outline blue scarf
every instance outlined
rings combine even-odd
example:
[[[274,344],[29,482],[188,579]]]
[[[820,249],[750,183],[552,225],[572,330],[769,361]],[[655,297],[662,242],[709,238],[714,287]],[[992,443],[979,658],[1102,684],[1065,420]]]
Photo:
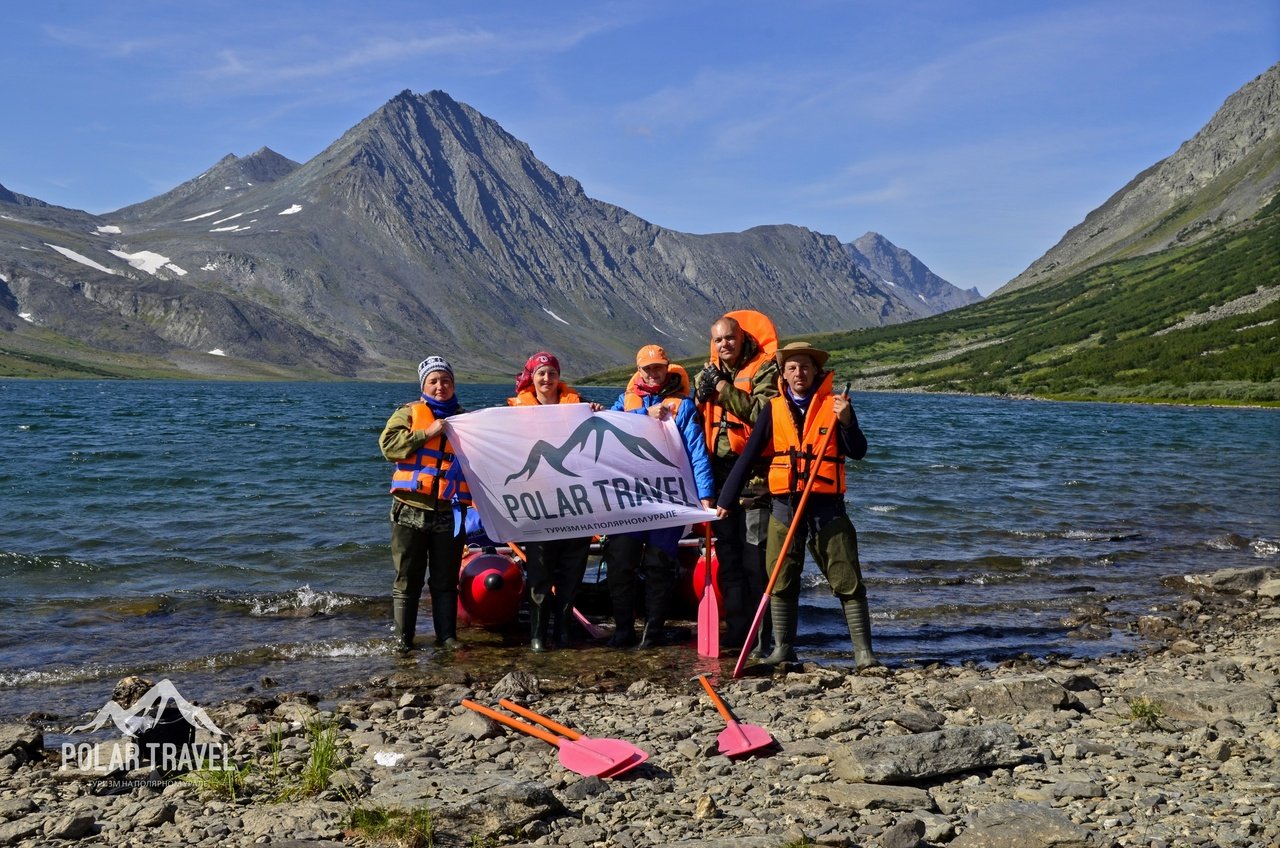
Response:
[[[447,401],[438,401],[422,393],[421,398],[431,410],[435,418],[440,419],[446,418],[461,411],[460,403],[457,398],[456,394]]]
[[[802,415],[807,415],[808,406],[816,393],[812,392],[807,396],[802,398],[795,395],[789,385],[784,383],[784,387],[785,393],[789,401],[801,411]]]

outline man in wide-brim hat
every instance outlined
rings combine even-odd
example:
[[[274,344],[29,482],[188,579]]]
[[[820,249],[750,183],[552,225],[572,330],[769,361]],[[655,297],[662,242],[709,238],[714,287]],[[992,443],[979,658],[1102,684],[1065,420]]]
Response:
[[[767,481],[773,498],[767,540],[767,560],[773,565],[782,557],[781,569],[769,602],[775,646],[764,662],[770,665],[794,660],[804,542],[840,602],[851,636],[855,663],[859,669],[879,665],[871,646],[868,604],[858,556],[856,531],[845,509],[845,460],[865,457],[867,443],[847,394],[833,394],[834,372],[822,370],[830,355],[805,341],[792,342],[777,350],[781,393],[758,418],[742,454],[721,491],[717,506],[722,516],[736,506],[737,497],[752,464],[761,456],[771,456]],[[790,546],[783,558],[782,548],[809,478],[813,476],[812,488]]]

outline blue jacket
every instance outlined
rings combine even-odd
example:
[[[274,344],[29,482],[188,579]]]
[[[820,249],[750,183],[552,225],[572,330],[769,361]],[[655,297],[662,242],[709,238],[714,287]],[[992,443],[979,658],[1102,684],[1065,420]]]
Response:
[[[687,454],[690,460],[699,499],[706,499],[715,497],[715,486],[709,458],[707,453],[701,420],[695,404],[691,398],[685,397],[681,401],[675,418],[675,422],[684,442]],[[649,408],[664,399],[655,395],[641,396],[641,407],[632,411],[638,414],[646,414]],[[611,411],[625,411],[626,392],[622,392],[612,406]]]

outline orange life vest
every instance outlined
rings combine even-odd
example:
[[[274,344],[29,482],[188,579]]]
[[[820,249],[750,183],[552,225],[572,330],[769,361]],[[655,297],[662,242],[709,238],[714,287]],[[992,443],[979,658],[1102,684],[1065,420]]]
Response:
[[[797,430],[790,403],[784,395],[771,399],[769,408],[772,416],[772,454],[768,474],[769,491],[777,496],[801,493],[815,461],[819,462],[812,491],[821,494],[843,494],[845,490],[845,459],[839,452],[836,433],[832,433],[820,458],[815,454],[818,444],[829,429],[839,426],[833,408],[832,386],[835,372],[828,372],[822,379],[811,401],[803,425],[803,435]]]
[[[736,320],[744,333],[756,342],[757,350],[754,356],[740,367],[734,375],[733,386],[749,395],[753,392],[754,377],[765,362],[773,358],[779,344],[776,330],[770,319],[762,313],[752,310],[738,310],[725,315]],[[708,450],[714,454],[717,439],[721,430],[727,432],[730,448],[733,454],[740,455],[748,440],[752,424],[740,418],[718,402],[709,400],[701,406]],[[711,346],[710,361],[718,365],[719,361],[713,340]]]
[[[672,374],[676,375],[679,379],[679,387],[674,394],[662,399],[661,404],[667,407],[673,416],[677,413],[683,399],[689,395],[689,378],[687,372],[682,366],[672,362],[668,369],[668,383]],[[638,371],[631,377],[624,394],[624,411],[631,411],[642,408],[644,404],[642,397],[637,390],[637,384],[644,377],[643,372]]]
[[[396,462],[389,492],[411,492],[430,496],[440,501],[470,504],[471,498],[468,486],[448,442],[443,434],[429,440],[412,457]],[[422,401],[411,402],[411,430],[425,430],[437,420],[428,405]]]
[[[534,406],[541,405],[534,388],[530,387],[520,391],[515,397],[507,399],[507,406]],[[558,404],[579,403],[583,402],[578,392],[563,382],[559,386],[559,393]]]

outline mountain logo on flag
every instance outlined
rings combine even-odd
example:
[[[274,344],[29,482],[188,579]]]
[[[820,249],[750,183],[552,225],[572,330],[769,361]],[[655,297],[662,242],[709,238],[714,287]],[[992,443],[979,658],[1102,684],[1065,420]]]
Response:
[[[637,458],[652,460],[673,468],[679,468],[647,440],[630,434],[618,429],[599,416],[591,416],[573,431],[563,445],[557,447],[541,439],[533,445],[524,467],[506,478],[507,484],[521,477],[531,479],[543,461],[562,474],[572,477],[581,476],[563,466],[570,454],[586,450],[594,439],[594,460],[598,461],[604,446],[606,434],[612,434],[622,447]]]

